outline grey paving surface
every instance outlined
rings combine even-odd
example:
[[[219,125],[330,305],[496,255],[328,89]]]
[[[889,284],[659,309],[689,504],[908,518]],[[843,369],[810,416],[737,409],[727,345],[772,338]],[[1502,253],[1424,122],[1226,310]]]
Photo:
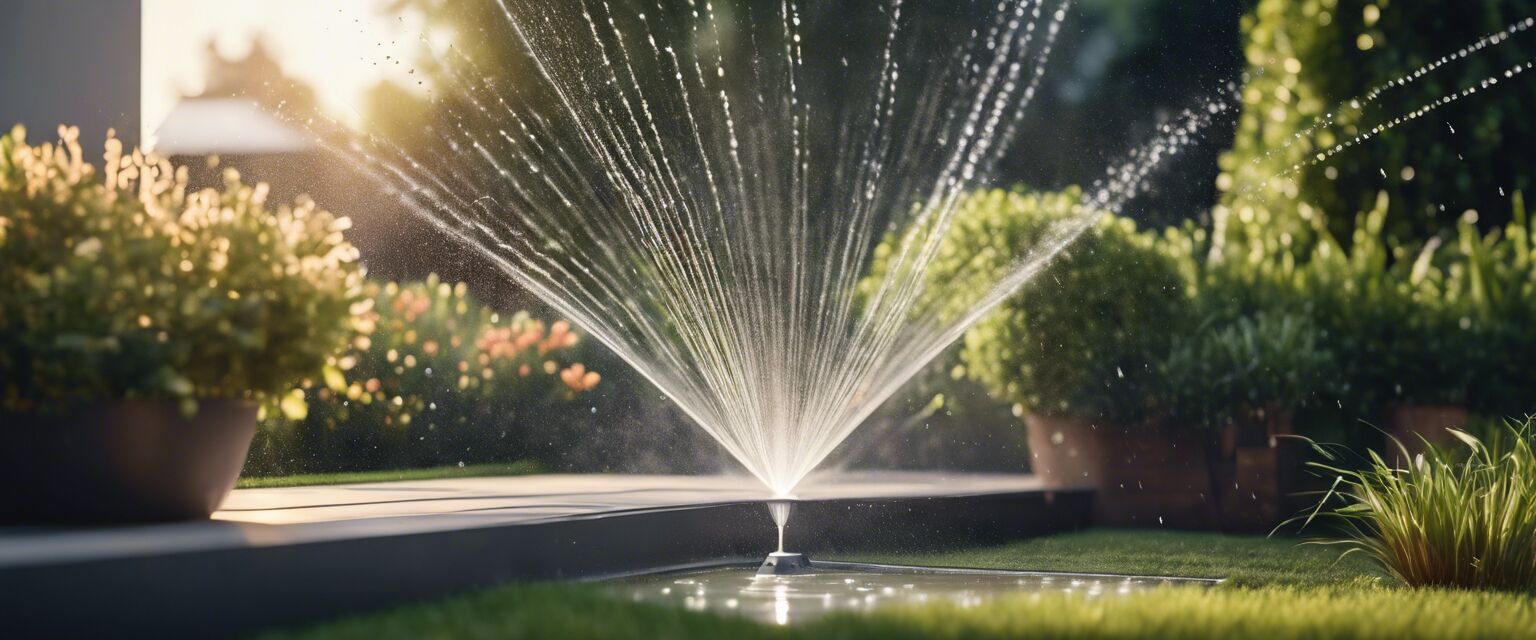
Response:
[[[643,511],[767,500],[771,497],[758,481],[745,477],[593,474],[449,479],[312,487],[237,490],[210,522],[102,529],[0,529],[0,568],[147,556],[238,547],[260,547],[600,517]],[[795,497],[810,501],[1006,494],[1041,490],[1039,480],[1023,475],[919,473],[826,474],[809,482]]]

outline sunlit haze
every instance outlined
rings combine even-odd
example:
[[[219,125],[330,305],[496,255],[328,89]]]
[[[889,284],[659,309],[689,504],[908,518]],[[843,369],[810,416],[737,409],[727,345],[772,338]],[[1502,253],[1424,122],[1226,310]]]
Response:
[[[420,56],[423,21],[417,13],[385,13],[386,0],[217,0],[143,0],[142,139],[152,145],[154,133],[181,96],[198,95],[204,88],[209,62],[206,50],[211,41],[224,59],[244,59],[259,36],[289,76],[313,86],[322,105],[333,117],[352,123],[359,121],[363,92],[383,80],[392,80],[403,86],[417,88],[419,77],[408,75],[410,62]]]

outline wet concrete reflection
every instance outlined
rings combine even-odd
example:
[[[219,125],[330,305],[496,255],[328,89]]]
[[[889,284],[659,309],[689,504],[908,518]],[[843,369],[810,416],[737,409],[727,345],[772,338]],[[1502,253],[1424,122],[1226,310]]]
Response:
[[[964,608],[974,607],[998,598],[1022,594],[1062,593],[1079,595],[1085,598],[1124,597],[1156,587],[1180,585],[1210,585],[1213,581],[1095,575],[994,572],[867,571],[838,567],[808,575],[786,576],[757,576],[754,568],[726,568],[632,578],[614,582],[611,588],[635,601],[668,604],[696,611],[712,611],[741,615],[766,623],[789,624],[840,611],[865,611],[880,607],[945,602]]]

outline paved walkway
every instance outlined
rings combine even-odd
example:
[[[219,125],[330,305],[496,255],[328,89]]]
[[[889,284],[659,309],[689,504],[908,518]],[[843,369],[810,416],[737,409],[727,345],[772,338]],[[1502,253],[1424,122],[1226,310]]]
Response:
[[[501,478],[464,478],[310,487],[237,490],[214,517],[219,520],[268,524],[298,524],[370,518],[446,515],[495,520],[500,523],[588,515],[604,512],[766,500],[772,496],[758,481],[744,476],[596,475],[539,475]],[[796,497],[806,500],[916,497],[1015,492],[1040,488],[1039,482],[1029,475],[889,473],[830,475],[807,485]]]
[[[556,475],[438,480],[237,491],[212,521],[115,528],[0,528],[0,629],[27,629],[35,637],[228,637],[521,581],[593,579],[705,563],[756,563],[775,541],[772,525],[760,501],[769,497],[759,483],[746,478],[669,476]],[[918,549],[986,543],[1077,528],[1088,522],[1091,490],[1045,490],[1030,476],[916,473],[879,473],[827,476],[800,491],[803,502],[791,520],[790,543],[811,554],[854,548]]]
[[[236,490],[211,521],[102,529],[0,528],[0,568],[99,559],[139,557],[237,547],[259,547],[599,517],[641,511],[767,500],[770,496],[760,483],[748,477],[592,474],[447,479],[310,487]],[[796,496],[803,500],[906,498],[1017,493],[1040,490],[1041,484],[1033,476],[993,474],[950,474],[930,472],[882,472],[826,475],[809,482]]]

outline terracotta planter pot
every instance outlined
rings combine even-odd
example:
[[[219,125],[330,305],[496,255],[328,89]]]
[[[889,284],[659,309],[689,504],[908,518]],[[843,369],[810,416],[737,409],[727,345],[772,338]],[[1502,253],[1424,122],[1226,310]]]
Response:
[[[1101,524],[1120,526],[1166,526],[1186,528],[1207,528],[1215,525],[1207,450],[1207,436],[1197,430],[1183,429],[1158,420],[1129,427],[1097,425],[1080,419],[1048,417],[1030,414],[1025,416],[1034,472],[1050,487],[1095,487],[1095,520]]]
[[[58,415],[0,414],[0,436],[6,439],[0,450],[0,522],[11,524],[109,524],[203,519],[211,515],[234,487],[255,431],[256,406],[235,401],[201,401],[196,415],[185,417],[173,402],[121,401],[97,404]]]
[[[1451,405],[1400,405],[1389,410],[1386,422],[1387,432],[1406,448],[1410,457],[1423,453],[1426,448],[1426,442],[1437,447],[1453,447],[1459,442],[1447,429],[1465,429],[1470,415],[1466,407]],[[1401,464],[1407,464],[1412,461],[1399,461],[1400,449],[1388,438],[1385,444],[1386,458]]]

